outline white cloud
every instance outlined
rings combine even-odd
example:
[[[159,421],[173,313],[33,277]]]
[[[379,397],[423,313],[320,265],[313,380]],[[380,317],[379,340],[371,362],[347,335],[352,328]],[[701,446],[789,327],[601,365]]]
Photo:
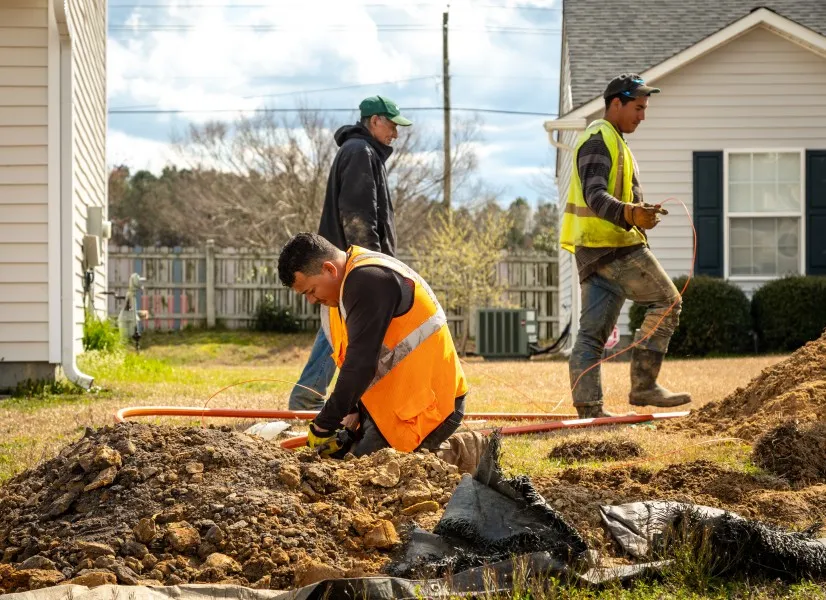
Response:
[[[111,109],[130,107],[165,110],[184,109],[189,111],[250,110],[265,106],[292,108],[301,97],[283,93],[397,80],[397,85],[374,86],[303,96],[305,104],[322,108],[354,106],[362,96],[380,91],[396,99],[402,107],[437,106],[441,103],[441,16],[445,2],[410,3],[405,0],[384,1],[390,8],[375,8],[375,0],[317,0],[313,2],[273,1],[261,8],[187,7],[185,3],[110,11],[110,25],[126,28],[111,32],[108,55],[108,86]],[[559,11],[517,9],[515,5],[557,9],[560,0],[502,0],[498,8],[483,9],[473,0],[450,0],[450,54],[454,105],[521,110],[547,110],[555,105],[556,83],[558,60],[553,58],[559,37],[547,32],[559,26]],[[123,163],[157,170],[167,161],[179,160],[166,142],[142,139],[140,133],[166,138],[172,124],[200,123],[213,118],[231,119],[239,113],[188,112],[180,115],[120,116],[110,119],[110,163]],[[498,165],[515,152],[525,152],[526,170],[545,163],[547,140],[539,119],[515,120],[481,125],[485,139],[477,147],[483,176],[505,176],[508,168]],[[412,113],[416,125],[429,124],[438,135],[441,117],[434,113]],[[529,93],[542,82],[545,96]],[[403,83],[404,79],[430,76],[434,79]],[[416,31],[389,30],[393,25]],[[534,29],[547,30],[537,35],[525,32]]]

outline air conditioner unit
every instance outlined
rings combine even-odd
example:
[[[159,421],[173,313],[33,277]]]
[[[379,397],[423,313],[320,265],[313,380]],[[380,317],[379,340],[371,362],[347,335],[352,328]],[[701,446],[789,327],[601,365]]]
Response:
[[[538,324],[536,311],[532,309],[510,309],[484,308],[477,311],[476,354],[486,358],[525,358],[534,353],[530,346],[538,343]]]

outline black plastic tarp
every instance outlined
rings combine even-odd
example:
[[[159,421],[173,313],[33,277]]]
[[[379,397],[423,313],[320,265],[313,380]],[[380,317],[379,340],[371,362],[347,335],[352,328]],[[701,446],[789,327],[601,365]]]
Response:
[[[814,538],[813,532],[821,528],[819,523],[805,531],[792,531],[745,518],[735,513],[705,506],[663,501],[647,501],[615,506],[600,506],[603,521],[617,542],[632,556],[644,558],[654,555],[668,556],[675,543],[703,544],[710,566],[718,575],[738,573],[777,577],[789,580],[826,578],[826,545],[823,540]]]

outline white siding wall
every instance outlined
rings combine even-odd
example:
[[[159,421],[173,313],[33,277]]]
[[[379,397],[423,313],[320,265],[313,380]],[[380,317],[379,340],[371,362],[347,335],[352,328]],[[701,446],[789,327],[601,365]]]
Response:
[[[691,213],[693,202],[693,151],[710,151],[741,148],[826,148],[826,60],[763,28],[758,28],[654,83],[664,91],[651,98],[646,120],[627,140],[640,166],[642,187],[647,202],[658,203],[673,196],[685,203]],[[666,206],[670,213],[650,235],[651,247],[669,274],[674,277],[688,273],[692,256],[692,231],[683,206],[671,200]],[[626,303],[619,321],[621,334],[629,334],[627,310],[631,303]],[[761,285],[761,281],[747,280],[738,283],[749,293]],[[601,112],[588,117],[588,122],[601,116]],[[564,284],[560,263],[560,280]],[[567,296],[564,287],[560,295]],[[563,182],[560,177],[560,195]]]
[[[82,239],[86,232],[87,206],[107,206],[107,181],[105,145],[107,109],[106,90],[106,3],[102,0],[68,0],[72,53],[73,153],[74,225],[75,248],[74,265],[77,278],[75,301],[75,330],[76,350],[81,351],[83,312],[82,279],[83,269]],[[95,270],[94,304],[99,316],[106,317],[106,297],[102,295],[106,288],[106,269],[104,265]]]
[[[0,361],[48,361],[48,261],[47,128],[47,67],[48,25],[46,0],[0,0]]]
[[[574,294],[579,292],[575,284],[576,268],[573,255],[560,249],[558,268],[560,290],[557,311],[560,321],[560,332],[570,318],[572,322],[572,332],[576,331],[578,324],[578,315],[573,315],[578,305],[575,301]],[[572,97],[570,83],[570,63],[567,42],[563,23],[563,31],[561,49],[560,80],[559,115],[563,115],[570,111],[572,106]],[[556,181],[558,190],[560,211],[560,224],[567,198],[572,165],[572,157],[570,152],[556,148]],[[570,131],[563,131],[556,134],[559,141],[572,147],[578,134]]]

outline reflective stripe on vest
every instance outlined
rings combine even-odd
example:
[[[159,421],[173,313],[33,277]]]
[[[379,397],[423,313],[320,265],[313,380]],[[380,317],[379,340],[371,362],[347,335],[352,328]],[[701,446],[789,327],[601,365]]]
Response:
[[[601,119],[591,123],[580,136],[573,152],[571,178],[567,200],[562,217],[562,225],[560,229],[560,244],[562,248],[573,253],[576,247],[623,247],[646,243],[646,237],[635,227],[629,231],[597,216],[588,206],[585,200],[578,168],[578,154],[581,146],[594,135],[601,134],[610,154],[611,164],[607,183],[608,189],[616,199],[627,203],[633,201],[632,181],[636,170],[632,153],[614,127],[605,120]]]
[[[447,318],[435,295],[429,285],[408,266],[396,259],[377,252],[367,251],[351,259],[351,269],[366,261],[371,260],[381,263],[391,262],[394,266],[399,268],[400,274],[414,281],[424,289],[437,307],[437,312],[417,328],[411,332],[392,349],[383,344],[379,356],[376,374],[367,389],[371,388],[423,342],[432,335],[438,333],[442,326],[447,325]],[[333,342],[330,330],[330,307],[324,306],[320,310],[322,328],[331,346]],[[346,310],[343,302],[344,284],[342,282],[339,305],[339,312],[346,323]]]

